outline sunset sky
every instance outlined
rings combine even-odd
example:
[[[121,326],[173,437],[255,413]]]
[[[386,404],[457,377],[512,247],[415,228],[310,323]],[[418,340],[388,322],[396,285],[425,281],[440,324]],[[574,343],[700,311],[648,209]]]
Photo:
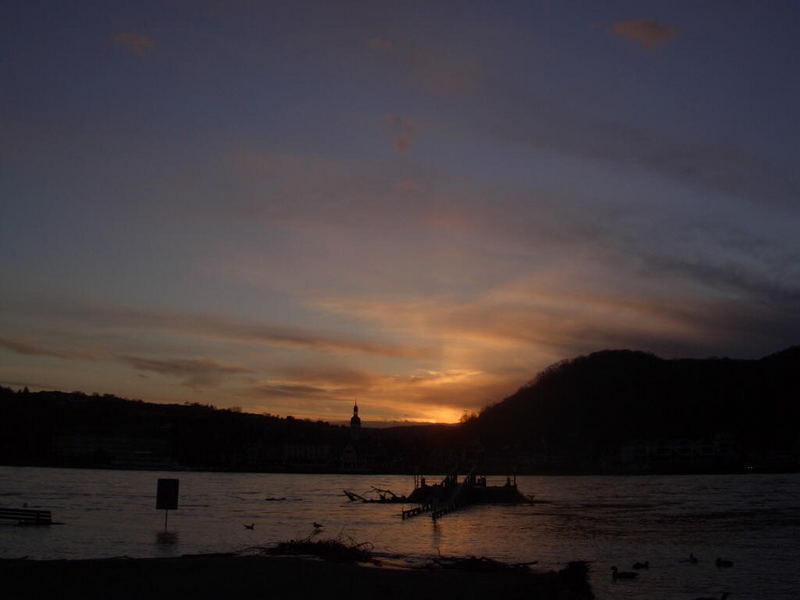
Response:
[[[0,9],[2,92],[0,96],[0,384],[13,387],[108,393],[157,402],[200,402],[250,411],[341,421],[357,399],[365,420],[451,421],[506,396],[554,361],[607,348],[635,348],[668,357],[759,357],[800,341],[800,1],[481,1],[66,1],[6,0]]]

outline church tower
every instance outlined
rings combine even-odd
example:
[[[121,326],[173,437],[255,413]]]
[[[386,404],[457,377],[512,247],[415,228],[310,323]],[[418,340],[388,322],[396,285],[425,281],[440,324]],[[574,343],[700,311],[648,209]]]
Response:
[[[352,439],[358,439],[360,434],[361,424],[361,420],[358,414],[358,409],[357,402],[354,402],[353,415],[350,421],[350,430]]]

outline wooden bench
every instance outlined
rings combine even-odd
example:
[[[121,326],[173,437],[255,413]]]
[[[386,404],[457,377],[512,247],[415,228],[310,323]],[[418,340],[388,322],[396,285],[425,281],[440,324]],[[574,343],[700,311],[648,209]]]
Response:
[[[53,524],[51,511],[47,510],[30,509],[0,508],[0,518],[7,519],[16,520],[18,525],[49,525]]]

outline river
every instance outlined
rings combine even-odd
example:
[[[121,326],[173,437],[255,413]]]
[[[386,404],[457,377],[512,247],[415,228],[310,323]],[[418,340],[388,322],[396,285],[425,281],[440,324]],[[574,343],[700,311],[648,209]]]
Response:
[[[415,563],[436,556],[483,556],[511,562],[539,561],[538,569],[555,569],[572,560],[591,561],[593,587],[599,600],[689,599],[731,592],[731,600],[746,598],[785,600],[800,598],[800,474],[771,474],[680,476],[527,476],[517,478],[521,492],[536,495],[533,505],[472,507],[446,516],[435,523],[426,515],[404,521],[399,518],[401,505],[366,505],[347,501],[341,490],[364,492],[375,486],[407,494],[414,484],[411,476],[381,475],[323,475],[129,471],[0,467],[0,507],[48,508],[63,525],[36,528],[0,523],[0,558],[31,558],[150,557],[213,552],[229,552],[312,535],[314,522],[324,525],[316,536],[372,543],[379,556],[402,556]],[[169,512],[169,536],[163,537],[164,513],[155,509],[156,481],[160,477],[180,478],[180,509]],[[627,571],[637,560],[651,563],[634,581],[611,581],[611,565]],[[732,568],[716,568],[717,556],[735,562]],[[691,551],[700,559],[697,565],[685,561]]]

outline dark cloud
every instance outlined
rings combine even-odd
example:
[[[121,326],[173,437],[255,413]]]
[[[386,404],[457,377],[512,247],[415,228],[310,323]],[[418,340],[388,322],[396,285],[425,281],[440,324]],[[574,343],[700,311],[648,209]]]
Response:
[[[473,101],[459,106],[452,114],[463,120],[467,131],[599,161],[610,161],[643,168],[680,182],[737,197],[759,204],[769,202],[792,208],[800,194],[800,175],[781,168],[743,148],[678,138],[659,131],[625,124],[619,119],[602,117],[571,109],[569,105],[553,99],[545,86],[523,88],[519,83],[481,74],[477,68],[465,61],[456,72],[466,73]],[[370,48],[392,59],[423,87],[429,89],[435,63],[425,59],[425,53],[399,43],[376,39],[367,44]],[[652,50],[676,37],[678,30],[649,20],[635,19],[613,24],[610,29]],[[413,138],[399,133],[394,143],[399,152],[407,149]],[[448,60],[460,62],[448,54]]]
[[[800,310],[794,309],[789,312],[753,302],[731,299],[702,300],[673,294],[669,299],[660,298],[606,300],[586,298],[584,303],[572,303],[566,297],[562,300],[563,308],[540,309],[532,307],[527,310],[510,311],[484,326],[482,333],[550,349],[552,353],[566,357],[607,348],[627,348],[654,352],[667,357],[696,357],[731,354],[753,358],[797,343],[800,338]],[[474,327],[485,314],[465,314],[454,325],[461,327]]]
[[[769,203],[793,209],[800,194],[800,175],[786,171],[744,149],[719,144],[703,143],[676,137],[654,130],[628,125],[619,121],[572,110],[564,104],[555,102],[543,93],[522,88],[506,82],[496,81],[484,90],[486,104],[495,105],[491,113],[482,112],[470,116],[470,128],[485,135],[596,161],[615,162],[623,165],[642,168],[679,182],[744,199],[759,206]]]
[[[723,264],[716,264],[708,260],[704,261],[670,255],[642,257],[652,275],[657,276],[665,274],[695,281],[711,288],[733,293],[743,301],[757,303],[780,311],[791,310],[800,310],[800,288],[792,279],[786,280],[778,279],[778,275],[771,275],[767,266],[759,270],[753,269],[733,260]]]
[[[651,20],[641,19],[631,19],[631,20],[616,22],[611,25],[610,30],[612,34],[635,42],[639,44],[644,48],[650,51],[658,50],[665,44],[675,38],[678,34],[678,30],[672,27],[663,25]]]
[[[334,395],[332,391],[324,388],[298,384],[262,384],[251,388],[248,393],[251,395],[262,398],[269,398],[274,396],[300,398],[311,398],[330,397]]]
[[[357,387],[366,388],[378,382],[381,378],[374,374],[353,369],[346,366],[328,366],[306,365],[304,366],[295,366],[276,369],[275,372],[292,381],[312,382],[316,384],[323,384],[336,387]]]
[[[312,365],[280,367],[273,370],[276,376],[273,380],[260,383],[251,387],[246,394],[257,397],[267,397],[274,396],[304,398],[316,398],[324,396],[330,399],[347,399],[368,393],[373,387],[388,380],[385,376],[357,370],[343,366],[322,366]]]
[[[0,347],[2,347],[22,355],[50,357],[64,359],[88,359],[97,357],[97,353],[82,351],[75,351],[67,352],[54,350],[13,338],[0,337]]]
[[[672,279],[681,287],[692,285],[714,291],[716,299],[687,304],[680,309],[680,302],[675,302],[674,311],[682,311],[682,320],[704,334],[703,338],[715,354],[735,353],[752,358],[797,344],[800,340],[800,290],[794,265],[767,264],[757,267],[734,260],[723,261],[701,260],[676,256],[642,256],[646,271],[644,275],[658,279]]]
[[[129,52],[137,56],[142,56],[151,50],[155,45],[155,41],[145,35],[131,32],[122,32],[114,35],[113,40],[116,44],[124,48]]]
[[[587,112],[570,109],[570,105],[553,99],[545,86],[523,88],[518,82],[480,75],[475,67],[464,68],[471,74],[473,101],[453,111],[453,115],[465,115],[467,130],[529,144],[536,147],[602,161],[612,161],[648,169],[671,179],[741,198],[760,204],[769,202],[793,208],[800,195],[800,176],[777,166],[744,148],[677,138],[659,131],[625,124],[619,119],[594,116]],[[678,36],[677,29],[647,19],[633,19],[609,25],[610,33],[632,40],[650,50],[657,49]],[[421,53],[396,42],[372,40],[369,46],[375,51],[394,58],[401,66],[418,79],[430,66]],[[407,148],[408,140],[398,139],[399,148]]]
[[[153,359],[131,356],[120,356],[119,359],[129,364],[138,370],[145,371],[182,379],[182,384],[188,387],[212,387],[220,384],[226,378],[233,375],[252,373],[250,369],[232,365],[227,365],[205,358],[177,359]]]

